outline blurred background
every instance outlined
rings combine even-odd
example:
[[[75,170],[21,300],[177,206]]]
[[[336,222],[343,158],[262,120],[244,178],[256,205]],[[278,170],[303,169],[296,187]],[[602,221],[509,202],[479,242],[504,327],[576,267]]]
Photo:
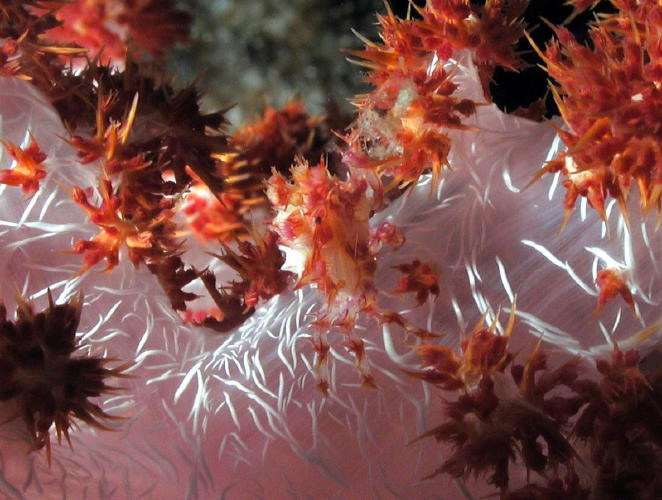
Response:
[[[261,112],[265,103],[274,106],[282,106],[288,98],[300,95],[311,112],[321,112],[329,100],[333,100],[346,111],[352,111],[347,99],[369,88],[361,82],[363,73],[360,68],[347,62],[341,48],[358,49],[363,45],[351,32],[351,27],[372,39],[377,38],[376,12],[384,12],[383,0],[291,0],[287,2],[280,0],[180,0],[179,5],[194,14],[193,43],[175,48],[169,61],[170,70],[176,74],[179,82],[185,83],[199,76],[207,94],[204,103],[207,108],[224,108],[234,104],[228,115],[232,123],[236,124]],[[406,15],[406,2],[394,2],[394,7],[401,15]]]

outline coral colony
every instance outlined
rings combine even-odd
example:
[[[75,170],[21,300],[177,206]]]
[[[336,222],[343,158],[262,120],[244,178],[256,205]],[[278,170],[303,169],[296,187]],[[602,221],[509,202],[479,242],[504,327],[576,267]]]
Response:
[[[658,232],[662,203],[662,6],[654,0],[612,0],[608,13],[594,16],[584,43],[563,26],[554,26],[554,41],[538,47],[522,19],[529,0],[431,0],[411,3],[408,17],[398,18],[387,4],[378,18],[380,38],[346,54],[363,71],[371,90],[353,98],[356,116],[311,116],[296,99],[230,132],[222,112],[202,112],[196,87],[177,87],[160,71],[162,58],[173,44],[187,41],[191,16],[167,0],[4,1],[0,2],[0,70],[2,94],[3,257],[21,251],[21,264],[3,273],[2,300],[17,303],[14,320],[0,307],[0,399],[7,408],[3,441],[29,443],[29,454],[7,446],[1,456],[4,492],[34,498],[62,490],[94,497],[212,497],[241,482],[266,485],[273,480],[303,494],[343,498],[390,494],[412,498],[593,499],[662,498],[662,370],[658,361]],[[491,102],[489,86],[496,69],[517,71],[526,65],[515,45],[526,39],[543,62],[561,119],[540,123],[500,112]],[[11,133],[12,103],[27,100],[56,115],[54,132],[34,118],[21,136]],[[168,417],[179,445],[149,443],[141,429]],[[269,444],[292,452],[277,474],[241,475],[241,467],[269,470]],[[101,455],[112,449],[132,457],[139,470],[113,474]],[[191,470],[186,487],[163,486],[176,468]],[[365,479],[330,462],[355,461]],[[598,2],[570,0],[576,16]],[[309,435],[286,422],[304,416]],[[321,483],[317,492],[299,476],[309,474]],[[387,457],[370,455],[370,446],[388,447]],[[111,489],[84,490],[91,479]],[[71,445],[54,445],[51,432]],[[272,489],[255,496],[280,497]]]

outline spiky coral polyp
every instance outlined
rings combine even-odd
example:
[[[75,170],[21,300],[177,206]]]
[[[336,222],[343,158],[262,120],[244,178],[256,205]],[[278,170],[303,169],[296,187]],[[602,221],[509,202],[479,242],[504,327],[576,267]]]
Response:
[[[105,259],[107,263],[106,270],[112,270],[119,262],[119,254],[123,245],[127,246],[131,260],[136,267],[142,260],[140,250],[149,250],[153,245],[153,236],[151,230],[141,231],[130,221],[123,218],[120,213],[121,200],[113,191],[110,181],[106,180],[100,184],[100,193],[103,201],[100,206],[96,207],[89,202],[86,194],[81,188],[73,188],[73,198],[88,214],[92,222],[98,225],[102,229],[92,240],[75,242],[73,249],[73,253],[84,254],[84,264],[81,273]]]
[[[326,309],[318,318],[312,342],[317,355],[316,366],[320,379],[318,387],[326,395],[329,389],[325,370],[330,347],[325,334],[332,327],[339,327],[345,335],[344,347],[352,354],[365,386],[373,387],[374,383],[365,364],[365,348],[363,340],[351,334],[360,313],[377,313],[374,280],[376,265],[375,252],[381,245],[375,245],[368,224],[373,204],[365,178],[349,174],[345,181],[330,174],[324,161],[312,167],[301,158],[291,170],[291,181],[275,171],[270,180],[267,194],[276,211],[273,224],[284,245],[297,255],[304,265],[297,286],[313,285],[326,299]]]
[[[475,101],[454,96],[457,86],[444,66],[455,48],[444,33],[445,23],[433,17],[430,22],[397,19],[390,10],[388,15],[379,17],[382,33],[382,43],[375,43],[361,37],[366,43],[365,50],[348,52],[361,59],[355,63],[372,69],[366,80],[374,86],[374,91],[354,99],[360,113],[355,126],[346,138],[349,147],[343,157],[348,166],[371,171],[390,181],[387,190],[397,187],[402,188],[414,184],[427,172],[432,172],[433,187],[439,183],[443,169],[447,166],[452,141],[447,133],[449,129],[470,129],[462,120],[474,114],[476,106]],[[430,45],[426,42],[434,37],[439,43]],[[423,15],[430,15],[431,6],[426,8]]]
[[[182,208],[191,231],[199,240],[205,243],[219,241],[228,242],[232,241],[236,233],[245,233],[245,224],[240,215],[240,202],[234,199],[226,193],[222,193],[217,197],[205,186],[200,182],[191,187],[190,191]]]
[[[5,306],[0,304],[0,401],[16,400],[18,409],[18,417],[22,418],[31,437],[35,449],[46,448],[50,457],[50,428],[54,425],[59,441],[63,436],[69,441],[69,429],[79,420],[97,429],[107,429],[104,421],[116,418],[108,414],[97,404],[89,400],[117,390],[106,383],[108,378],[121,377],[124,367],[106,368],[109,359],[93,356],[71,356],[80,348],[76,340],[76,331],[78,327],[81,309],[81,299],[57,306],[51,300],[48,309],[35,313],[31,305],[19,298],[15,321],[7,320]]]
[[[598,313],[603,309],[607,302],[615,298],[620,295],[625,302],[634,310],[635,304],[634,299],[622,272],[616,269],[607,268],[599,271],[596,277],[596,283],[600,290],[598,295],[597,306]]]
[[[269,181],[268,196],[277,213],[273,223],[284,245],[301,254],[304,263],[298,286],[314,284],[328,300],[329,309],[327,319],[334,323],[353,325],[357,313],[374,305],[374,285],[375,259],[370,250],[370,230],[368,224],[372,202],[368,196],[368,184],[364,179],[350,176],[346,181],[330,175],[325,162],[312,166],[301,159],[291,170],[291,182],[276,172]]]
[[[37,142],[33,139],[28,147],[22,148],[8,141],[0,140],[0,142],[6,149],[14,160],[15,164],[11,170],[4,170],[0,171],[0,183],[15,186],[21,186],[24,193],[28,195],[34,194],[38,190],[40,181],[46,177],[46,171],[43,167],[43,163],[46,159],[46,155],[41,150]]]
[[[192,231],[203,243],[219,240],[228,243],[237,238],[247,238],[256,217],[264,217],[263,211],[269,206],[264,190],[264,184],[271,174],[272,167],[282,174],[287,174],[296,157],[300,156],[309,160],[316,160],[332,149],[333,141],[337,139],[326,126],[324,117],[310,115],[300,101],[290,101],[279,109],[267,107],[261,117],[238,128],[228,140],[230,152],[218,155],[220,176],[224,179],[222,192],[213,192],[191,174],[196,181],[186,198],[186,202],[183,208]]]
[[[637,351],[622,351],[616,344],[609,360],[596,360],[598,379],[579,376],[583,368],[581,358],[574,358],[555,368],[548,366],[548,355],[538,345],[531,351],[523,364],[517,364],[508,343],[515,319],[512,314],[504,335],[498,335],[493,327],[483,328],[482,321],[462,344],[460,353],[443,346],[425,345],[416,347],[424,369],[410,374],[458,396],[454,399],[445,394],[446,421],[420,436],[434,438],[451,446],[452,450],[441,466],[430,475],[447,474],[456,477],[487,476],[487,482],[499,488],[501,500],[564,498],[589,498],[589,492],[599,499],[635,498],[648,499],[658,498],[661,486],[654,464],[659,464],[662,453],[662,437],[659,431],[661,380],[661,370],[652,366],[652,374],[644,371]],[[515,490],[511,484],[511,464],[523,465],[527,469],[526,484]],[[593,468],[589,474],[578,473],[581,447],[577,444],[587,444]],[[654,326],[636,336],[643,340],[658,329]]]
[[[504,336],[497,335],[494,325],[485,329],[481,323],[462,344],[462,352],[457,354],[448,348],[433,346],[421,346],[417,348],[426,370],[413,374],[448,391],[460,392],[457,399],[446,401],[447,418],[445,422],[425,433],[422,437],[431,436],[452,446],[453,450],[445,461],[430,477],[443,473],[456,477],[465,477],[472,473],[477,476],[488,475],[487,481],[500,490],[502,499],[509,498],[510,464],[519,461],[529,470],[545,476],[549,470],[558,473],[559,467],[570,462],[574,455],[573,449],[561,431],[568,418],[578,410],[572,399],[561,396],[556,390],[559,386],[570,385],[577,379],[578,367],[574,360],[547,374],[537,375],[546,368],[546,354],[538,349],[533,351],[524,365],[511,365],[514,358],[507,345],[514,323],[512,313]],[[568,478],[575,480],[573,469],[568,468]],[[510,366],[510,375],[505,370]]]
[[[477,382],[484,377],[489,377],[495,372],[504,370],[512,360],[512,356],[508,349],[508,345],[514,324],[514,307],[503,336],[495,331],[496,323],[485,328],[483,318],[465,340],[461,344],[462,351],[459,355],[449,348],[444,346],[426,345],[416,346],[415,349],[421,358],[425,371],[410,374],[448,390],[469,389],[475,388]]]
[[[424,46],[437,49],[443,53],[443,47],[447,52],[459,48],[468,48],[474,52],[474,59],[477,64],[486,66],[492,70],[498,65],[513,70],[521,66],[522,62],[514,47],[523,34],[523,22],[519,20],[529,4],[529,0],[489,0],[485,2],[475,2],[467,0],[429,0],[424,9],[419,9],[423,17],[419,30]]]
[[[556,101],[569,130],[560,134],[569,149],[544,168],[540,174],[560,171],[565,177],[567,218],[579,196],[586,197],[594,209],[605,219],[605,203],[610,197],[618,202],[627,215],[627,203],[633,184],[638,190],[643,211],[660,210],[662,199],[662,161],[660,115],[662,108],[662,53],[659,42],[662,31],[662,8],[657,1],[634,1],[612,0],[618,12],[600,18],[590,30],[591,46],[582,45],[565,28],[556,28],[557,41],[539,53],[544,60],[549,74],[558,84],[554,89]],[[582,9],[586,2],[574,2]]]

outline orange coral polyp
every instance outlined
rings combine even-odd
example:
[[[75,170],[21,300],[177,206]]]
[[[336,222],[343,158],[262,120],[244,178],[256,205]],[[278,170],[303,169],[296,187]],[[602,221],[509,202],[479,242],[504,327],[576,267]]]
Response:
[[[13,169],[0,171],[0,183],[12,186],[20,186],[26,195],[32,195],[38,190],[40,181],[46,177],[46,171],[43,167],[43,163],[46,159],[46,155],[41,150],[37,142],[33,139],[28,147],[23,149],[12,143],[10,141],[0,140],[0,142],[6,149],[14,160]]]
[[[463,123],[463,119],[476,113],[475,101],[452,96],[457,87],[444,67],[455,49],[470,48],[477,50],[484,44],[487,52],[480,61],[491,64],[506,63],[508,67],[516,67],[519,61],[510,45],[522,35],[522,26],[515,20],[527,2],[516,2],[505,7],[500,1],[490,2],[478,21],[472,17],[474,7],[463,0],[442,3],[429,3],[423,8],[415,7],[424,19],[412,20],[398,20],[389,9],[388,15],[378,17],[382,30],[382,43],[372,42],[359,35],[366,45],[364,50],[348,52],[361,60],[353,61],[372,70],[365,79],[374,86],[374,90],[355,99],[359,114],[355,127],[345,138],[350,150],[343,156],[349,166],[368,170],[380,177],[389,177],[392,183],[385,189],[403,188],[418,181],[423,174],[432,172],[432,189],[438,185],[443,168],[447,165],[452,142],[446,133],[447,129],[467,130],[473,128]],[[480,36],[472,31],[479,33],[498,22],[502,28],[507,20],[509,35],[498,41],[489,33]]]
[[[130,44],[133,48],[157,57],[163,55],[165,50],[177,42],[182,42],[188,40],[188,31],[191,20],[189,13],[176,9],[170,0],[68,0],[64,2],[43,2],[37,7],[33,9],[38,15],[52,8],[60,25],[47,31],[48,39],[69,43],[74,42],[90,51],[90,58],[99,57],[104,64],[124,62]]]
[[[634,299],[626,281],[623,273],[616,269],[608,268],[598,271],[595,282],[599,289],[596,312],[600,313],[607,303],[620,295],[625,302],[634,310]]]
[[[397,286],[392,293],[402,293],[415,292],[417,303],[421,305],[426,302],[430,294],[437,297],[440,292],[438,276],[431,266],[416,259],[410,264],[403,264],[393,267],[403,273],[404,275],[399,278]]]
[[[74,201],[85,210],[92,222],[100,227],[102,231],[89,241],[79,241],[75,243],[72,252],[78,254],[85,253],[84,265],[79,274],[83,273],[104,259],[108,262],[105,271],[111,271],[119,262],[119,253],[122,246],[126,245],[129,251],[129,258],[136,267],[143,260],[136,249],[148,249],[152,247],[153,234],[149,231],[141,231],[130,222],[122,218],[119,212],[121,200],[114,192],[110,180],[105,180],[100,185],[99,190],[102,200],[100,206],[96,207],[90,203],[86,194],[81,188],[74,187],[72,194]]]
[[[484,326],[484,316],[461,344],[461,352],[457,353],[445,346],[423,345],[414,347],[421,359],[424,370],[420,372],[407,372],[411,375],[437,385],[446,390],[455,390],[461,388],[468,390],[475,388],[484,377],[490,376],[496,372],[501,372],[509,365],[513,358],[512,353],[507,349],[515,322],[515,306],[513,305],[503,336],[496,332],[496,321],[488,327]]]
[[[523,24],[518,20],[528,6],[529,0],[491,0],[481,6],[475,5],[468,0],[438,0],[427,2],[424,8],[417,8],[424,20],[416,25],[427,49],[437,49],[445,60],[450,57],[453,49],[473,49],[476,63],[492,66],[498,65],[514,70],[521,66],[521,60],[513,47],[523,34]]]

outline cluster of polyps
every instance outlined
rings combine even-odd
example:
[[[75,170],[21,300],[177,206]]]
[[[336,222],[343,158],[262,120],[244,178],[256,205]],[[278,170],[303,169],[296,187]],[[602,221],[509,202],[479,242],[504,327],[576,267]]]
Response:
[[[265,192],[265,182],[270,176],[273,168],[284,174],[288,172],[294,158],[301,157],[315,162],[323,155],[333,151],[333,137],[322,116],[310,115],[300,101],[290,101],[280,109],[266,108],[262,116],[239,127],[228,139],[230,150],[220,155],[219,172],[224,184],[221,192],[210,190],[201,179],[197,179],[187,196],[183,210],[187,217],[190,228],[201,241],[212,244],[219,240],[229,243],[236,239],[248,238],[256,219],[268,219],[269,204]]]
[[[552,89],[563,118],[569,129],[559,132],[568,149],[539,173],[560,172],[564,175],[566,222],[579,197],[585,197],[601,217],[605,218],[605,204],[611,198],[618,202],[623,213],[627,216],[627,204],[633,184],[637,186],[643,212],[660,209],[662,193],[661,171],[662,159],[659,118],[662,107],[662,53],[659,42],[662,25],[662,7],[655,1],[628,1],[612,0],[617,12],[601,17],[590,29],[591,47],[581,44],[565,28],[556,28],[557,40],[540,53],[549,74],[557,83]],[[579,10],[587,8],[587,2],[574,2]]]
[[[360,59],[354,61],[370,70],[366,79],[375,89],[354,99],[359,113],[344,138],[346,143],[341,152],[345,179],[330,174],[324,161],[312,167],[302,160],[291,169],[290,181],[280,172],[269,180],[269,199],[276,212],[273,224],[281,238],[281,244],[295,251],[304,262],[298,286],[314,284],[327,301],[326,310],[316,323],[323,329],[336,325],[351,333],[360,312],[368,313],[383,323],[394,323],[419,336],[433,335],[423,329],[414,327],[399,313],[379,310],[375,284],[376,258],[381,245],[370,245],[386,232],[382,228],[370,229],[370,218],[409,188],[415,186],[424,174],[431,173],[433,189],[438,186],[452,147],[449,130],[471,130],[462,120],[475,113],[477,102],[454,95],[458,87],[446,65],[456,49],[471,49],[486,75],[498,65],[514,68],[520,63],[511,45],[522,35],[522,26],[517,20],[527,2],[490,2],[480,7],[462,1],[431,2],[419,10],[422,20],[398,19],[389,8],[386,16],[379,16],[381,44],[358,36],[367,44],[364,50],[347,52]],[[438,279],[431,267],[417,260],[410,264],[400,264],[397,268],[406,274],[394,292],[416,292],[419,306],[431,295],[439,295]],[[319,366],[326,356],[328,345],[324,337],[315,340]],[[353,339],[348,348],[355,353],[359,366],[363,358],[362,340]],[[403,236],[398,236],[395,247],[402,244]]]
[[[397,197],[398,191],[416,183],[423,173],[432,172],[432,186],[437,186],[452,147],[448,129],[468,130],[461,120],[475,113],[477,102],[453,96],[457,87],[445,65],[453,48],[472,48],[478,61],[492,53],[492,64],[509,65],[501,47],[481,47],[481,37],[467,34],[485,21],[483,34],[493,32],[495,16],[476,16],[468,2],[431,2],[420,11],[424,20],[400,20],[391,14],[380,18],[383,44],[366,41],[366,50],[350,52],[370,71],[368,80],[376,89],[355,99],[360,113],[345,139],[348,145],[342,155],[349,174],[346,180],[332,178],[322,164],[310,167],[302,162],[293,169],[291,184],[280,174],[271,178],[270,199],[277,211],[275,225],[284,245],[303,254],[302,284],[315,283],[334,308],[335,320],[356,317],[355,310],[370,310],[374,287],[372,279],[375,271],[364,263],[375,257],[365,250],[366,228],[364,198],[349,196],[344,204],[334,204],[339,192],[366,194],[369,185],[373,210],[380,210],[382,201]],[[628,458],[615,452],[609,464],[596,459],[600,472],[590,485],[573,471],[574,452],[566,433],[573,418],[583,439],[598,447],[614,445],[614,440],[600,431],[586,434],[585,422],[601,420],[594,412],[605,409],[604,428],[612,427],[622,411],[602,384],[579,379],[576,360],[547,372],[547,354],[536,349],[524,365],[513,365],[509,374],[514,395],[497,394],[504,382],[502,374],[514,358],[506,348],[512,326],[511,322],[502,337],[491,329],[477,328],[463,344],[463,359],[446,348],[427,346],[418,349],[430,364],[437,363],[437,369],[414,374],[448,390],[464,391],[457,401],[447,404],[450,420],[427,434],[453,444],[457,450],[438,471],[458,477],[493,470],[489,481],[501,490],[502,498],[526,498],[526,494],[587,494],[587,486],[603,492],[610,480],[636,492],[640,486],[639,479],[631,482],[621,470]],[[570,209],[579,195],[585,195],[604,218],[604,200],[609,193],[624,204],[629,178],[610,176],[605,160],[616,162],[621,171],[636,175],[647,205],[657,205],[659,196],[654,186],[659,138],[639,139],[636,128],[656,134],[660,128],[653,125],[655,111],[638,112],[645,97],[656,96],[658,86],[628,87],[633,65],[650,62],[639,50],[610,34],[610,48],[601,59],[568,39],[566,31],[557,32],[568,53],[563,60],[551,46],[545,55],[550,74],[558,73],[564,90],[564,71],[573,76],[559,103],[566,119],[576,93],[590,109],[579,115],[588,125],[583,136],[562,131],[562,136],[571,147],[566,156],[547,165],[545,171],[565,170],[566,209]],[[613,112],[615,123],[603,118],[587,120],[612,105],[605,85],[604,104],[598,111],[587,81],[600,77],[605,57],[606,69],[626,81],[604,80],[610,86],[625,83],[628,104]],[[634,301],[621,272],[605,268],[597,274],[599,311],[611,299],[620,294],[631,307]],[[616,370],[619,382],[616,393],[624,394],[632,387],[652,383],[628,367],[621,376],[623,354],[617,346],[613,352],[614,363],[598,362],[598,369],[603,375]],[[510,460],[543,475],[562,466],[564,473],[543,483],[532,482],[519,491],[509,491],[508,470]],[[420,286],[421,298],[435,292],[436,279],[428,279],[416,262],[402,268],[413,275],[398,288],[414,291]],[[638,405],[647,405],[658,396],[651,387],[642,395],[631,395],[630,418],[640,421]],[[659,440],[650,434],[650,422],[639,422],[648,440],[639,452],[659,456]],[[613,148],[618,144],[603,139],[625,131],[629,144],[622,154]],[[319,339],[315,345],[320,361],[328,356],[329,344]],[[610,17],[599,25],[615,34],[618,24]],[[555,393],[565,387],[576,393],[566,398]],[[507,25],[516,31],[515,41],[521,34],[521,26],[514,22]],[[334,218],[343,218],[352,228],[338,227]],[[580,163],[588,159],[597,162],[593,171]],[[397,323],[393,314],[384,314],[381,320]],[[494,14],[488,9],[501,2],[486,2],[487,14]],[[516,9],[524,9],[526,2],[514,3]],[[364,348],[356,350],[359,361],[364,354]],[[347,234],[352,238],[353,244],[347,248]]]
[[[291,170],[291,182],[276,172],[269,181],[268,197],[277,212],[273,224],[281,238],[282,244],[301,254],[303,265],[298,287],[314,284],[327,299],[328,309],[320,320],[320,327],[339,326],[350,332],[355,325],[359,312],[374,311],[376,307],[376,290],[374,286],[375,256],[370,249],[370,230],[368,222],[373,204],[367,193],[368,187],[366,179],[350,177],[344,181],[332,176],[323,162],[311,167],[304,160]],[[328,350],[328,346],[320,340],[317,347],[320,363],[325,357],[324,350]]]
[[[163,55],[174,43],[188,41],[188,31],[192,18],[187,12],[176,9],[169,0],[146,0],[141,1],[121,0],[80,0],[73,2],[29,2],[36,4],[31,8],[38,13],[45,13],[54,10],[59,25],[48,31],[49,38],[58,42],[68,44],[72,41],[90,50],[90,57],[100,56],[104,62],[112,61],[120,63],[126,58],[127,46],[154,56]]]
[[[495,334],[494,325],[485,328],[481,322],[462,343],[460,354],[441,346],[417,346],[424,370],[412,374],[457,396],[444,400],[446,421],[422,435],[451,445],[452,452],[431,476],[443,473],[456,477],[466,477],[472,473],[487,476],[487,481],[499,489],[501,499],[552,498],[556,497],[587,498],[591,492],[603,498],[617,498],[619,494],[653,499],[660,486],[652,469],[643,465],[650,459],[659,460],[662,443],[655,430],[657,417],[651,419],[649,410],[662,395],[662,377],[658,374],[643,374],[639,368],[639,357],[636,351],[621,351],[616,345],[609,360],[598,360],[596,366],[599,380],[581,376],[586,367],[578,357],[553,368],[549,362],[549,355],[538,346],[532,349],[524,363],[519,365],[508,345],[514,324],[514,307],[503,335]],[[512,463],[527,469],[527,484],[521,488],[511,487]],[[581,473],[577,466],[579,451],[587,444],[591,451],[590,458],[594,471]]]

